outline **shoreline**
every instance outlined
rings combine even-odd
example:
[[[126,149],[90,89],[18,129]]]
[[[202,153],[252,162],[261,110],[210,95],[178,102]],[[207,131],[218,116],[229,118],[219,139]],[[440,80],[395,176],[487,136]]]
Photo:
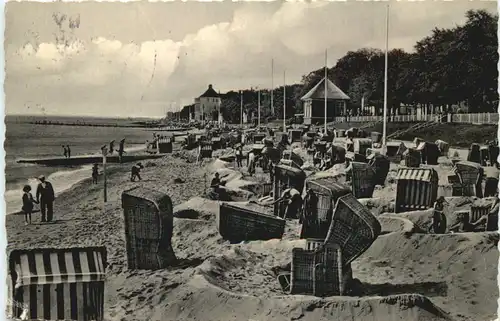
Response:
[[[48,166],[33,164],[33,166],[37,166],[41,168],[57,168],[61,167],[60,169],[47,175],[47,180],[53,183],[56,192],[56,196],[67,191],[77,184],[87,179],[91,181],[91,164],[86,164],[76,165],[68,167],[64,166]],[[27,177],[18,179],[14,182],[11,182],[8,189],[6,183],[5,188],[4,199],[6,206],[6,215],[20,214],[22,190],[21,186],[26,184],[31,186],[33,196],[35,196],[37,182],[36,177]],[[131,155],[146,150],[145,146],[139,145],[126,149]],[[121,164],[114,164],[110,163],[108,169]],[[60,190],[56,187],[61,186],[65,186]],[[125,163],[122,165],[129,165],[133,163]],[[102,171],[102,165],[99,170]],[[37,205],[35,205],[35,210],[37,209]],[[142,162],[149,161],[151,160],[145,160]],[[57,182],[54,184],[54,179]],[[70,180],[76,178],[76,180]]]

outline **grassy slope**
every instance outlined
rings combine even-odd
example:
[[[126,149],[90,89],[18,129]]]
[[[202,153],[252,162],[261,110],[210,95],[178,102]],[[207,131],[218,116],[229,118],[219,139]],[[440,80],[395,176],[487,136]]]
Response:
[[[448,142],[451,146],[460,147],[469,147],[471,143],[483,143],[487,140],[492,140],[497,137],[497,133],[498,127],[494,125],[453,124],[447,123],[443,123],[430,128],[427,128],[420,131],[410,131],[397,139],[411,141],[416,137],[419,137],[427,141],[433,141],[440,139]],[[404,129],[409,127],[413,124],[407,123],[387,123],[387,133],[390,134],[400,129]],[[364,125],[367,123],[342,123],[334,125],[336,128],[343,129],[354,127],[359,127]],[[364,129],[369,132],[373,131],[382,132],[382,124],[379,123],[371,127]]]

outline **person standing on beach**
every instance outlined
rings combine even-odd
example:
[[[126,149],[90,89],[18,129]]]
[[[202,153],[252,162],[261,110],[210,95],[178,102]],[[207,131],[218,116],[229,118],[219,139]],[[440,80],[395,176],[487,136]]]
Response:
[[[110,155],[113,154],[114,150],[114,146],[115,140],[113,140],[110,142],[109,149],[109,153]]]
[[[63,154],[65,158],[68,158],[68,155],[66,147],[63,145],[62,144],[63,152],[64,150]]]
[[[92,168],[92,180],[93,184],[97,184],[98,180],[98,164],[94,164]]]
[[[40,182],[37,188],[36,194],[37,204],[39,202],[42,215],[42,222],[51,222],[53,217],[53,203],[55,199],[55,195],[54,190],[51,183],[46,181],[45,176],[41,175],[39,178]]]
[[[122,163],[122,157],[124,152],[125,154],[124,147],[125,139],[122,139],[119,144],[118,155],[119,153],[119,162]]]
[[[67,147],[67,154],[68,156],[66,157],[70,158],[71,156],[71,150],[69,145],[65,146]]]
[[[34,203],[39,203],[34,200],[32,194],[29,192],[31,192],[31,188],[29,185],[25,185],[23,189],[24,194],[23,195],[22,199],[23,203],[22,210],[24,212],[25,216],[25,223],[26,225],[31,224],[31,217],[34,206]]]
[[[236,155],[237,167],[242,167],[242,163],[243,155],[242,147],[240,146],[238,146],[236,150]]]

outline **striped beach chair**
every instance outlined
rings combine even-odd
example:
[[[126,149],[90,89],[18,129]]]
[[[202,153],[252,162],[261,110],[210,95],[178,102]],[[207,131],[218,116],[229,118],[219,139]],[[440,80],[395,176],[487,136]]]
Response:
[[[141,187],[136,188],[123,192],[121,197],[125,226],[125,238],[128,269],[147,269],[152,270],[161,269],[171,265],[175,264],[177,260],[171,244],[171,240],[173,228],[173,207],[170,197],[157,191]]]
[[[467,161],[458,161],[454,167],[454,171],[457,175],[459,177],[462,188],[462,196],[474,196],[482,198],[482,187],[481,185],[484,172],[482,167],[478,163]]]
[[[375,172],[373,168],[369,164],[361,162],[351,162],[352,192],[356,198],[372,198],[375,187]]]
[[[395,213],[420,210],[424,210],[432,207],[437,198],[438,186],[438,174],[434,169],[428,168],[399,168],[397,176],[396,198],[395,207]]]
[[[9,294],[9,300],[12,304],[9,313],[14,319],[45,320],[56,320],[99,321],[103,320],[104,306],[105,271],[107,263],[105,247],[81,247],[83,248],[13,250],[9,256],[9,266],[12,290]]]
[[[166,137],[159,139],[157,143],[158,145],[158,152],[161,153],[172,153],[173,146],[172,141],[172,137]]]
[[[491,211],[492,205],[491,203],[481,202],[480,203],[476,203],[472,204],[470,214],[470,223],[473,223],[477,221],[481,216],[486,215]]]

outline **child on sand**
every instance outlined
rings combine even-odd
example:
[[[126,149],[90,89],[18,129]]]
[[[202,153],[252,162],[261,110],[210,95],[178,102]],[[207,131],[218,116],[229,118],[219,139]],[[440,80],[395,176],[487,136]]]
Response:
[[[22,210],[24,212],[25,216],[25,225],[31,224],[31,215],[34,207],[34,203],[39,204],[33,198],[32,194],[30,193],[31,189],[30,185],[25,185],[23,189],[24,195],[23,193],[22,199],[23,203]]]
[[[131,181],[134,182],[136,178],[138,178],[140,182],[142,179],[140,175],[140,170],[144,168],[143,167],[141,163],[137,163],[139,164],[132,166],[131,173]]]

